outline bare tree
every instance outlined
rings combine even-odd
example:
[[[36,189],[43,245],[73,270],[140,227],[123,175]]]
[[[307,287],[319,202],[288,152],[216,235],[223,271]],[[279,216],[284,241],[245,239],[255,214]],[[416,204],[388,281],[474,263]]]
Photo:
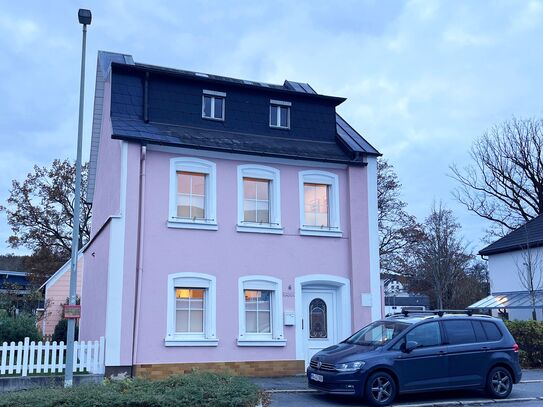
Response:
[[[16,180],[12,181],[12,186],[6,207],[0,206],[0,210],[4,210],[13,233],[9,238],[9,244],[14,248],[25,247],[33,251],[33,255],[28,259],[29,263],[25,264],[25,268],[34,268],[43,275],[36,280],[41,280],[49,274],[70,257],[73,219],[75,188],[75,165],[67,160],[62,161],[57,159],[48,167],[34,166],[33,172],[29,173],[23,182]],[[88,240],[90,232],[90,221],[91,215],[90,206],[82,202],[79,248]],[[87,185],[87,164],[83,168],[82,186],[83,196]],[[39,270],[43,266],[51,267],[51,269]]]
[[[518,277],[521,284],[528,292],[532,309],[532,319],[537,320],[536,304],[537,302],[538,290],[543,289],[543,259],[541,254],[542,252],[536,248],[531,247],[527,228],[525,228],[526,243],[523,248],[519,257],[515,259]]]
[[[456,199],[476,214],[493,222],[493,226],[488,230],[489,236],[502,236],[515,229],[522,224],[543,212],[543,119],[514,119],[493,127],[472,145],[470,153],[473,163],[461,169],[455,165],[451,166],[452,177],[459,182],[459,186],[454,192]]]
[[[379,158],[378,163],[377,187],[378,205],[379,249],[381,270],[383,274],[405,274],[412,266],[412,248],[421,238],[422,232],[414,216],[408,214],[405,208],[407,204],[401,200],[401,185],[392,165],[385,160]]]
[[[428,294],[438,308],[451,307],[454,303],[455,289],[466,277],[466,272],[473,257],[468,251],[459,234],[460,227],[451,210],[445,209],[440,203],[438,207],[434,206],[430,214],[425,220],[423,224],[424,239],[417,245],[416,252],[417,263],[412,275],[408,281],[410,290],[419,293]]]

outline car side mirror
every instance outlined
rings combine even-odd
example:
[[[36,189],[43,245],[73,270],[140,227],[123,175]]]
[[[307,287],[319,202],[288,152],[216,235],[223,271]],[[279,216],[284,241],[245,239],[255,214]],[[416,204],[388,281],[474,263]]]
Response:
[[[413,350],[419,347],[419,346],[418,342],[414,341],[408,341],[402,345],[402,351],[406,353],[410,353]]]

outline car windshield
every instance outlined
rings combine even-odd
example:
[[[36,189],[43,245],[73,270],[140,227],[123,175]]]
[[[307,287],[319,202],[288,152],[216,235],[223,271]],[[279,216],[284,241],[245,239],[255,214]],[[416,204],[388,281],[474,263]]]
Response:
[[[347,339],[344,342],[352,344],[378,346],[382,346],[398,336],[401,332],[409,326],[409,324],[396,321],[377,321],[363,328]]]

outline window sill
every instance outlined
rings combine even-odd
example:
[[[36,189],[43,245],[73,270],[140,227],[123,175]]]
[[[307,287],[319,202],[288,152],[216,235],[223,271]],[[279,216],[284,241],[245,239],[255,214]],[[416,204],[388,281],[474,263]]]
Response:
[[[324,229],[318,228],[300,228],[299,231],[300,231],[300,235],[311,236],[331,237],[335,237],[338,238],[342,237],[342,232],[339,230]]]
[[[207,230],[214,230],[214,231],[218,230],[218,223],[206,222],[188,221],[174,220],[170,219],[167,223],[168,228],[192,229]]]
[[[218,118],[212,117],[202,116],[202,119],[216,121],[223,122],[226,120],[223,118]]]
[[[287,340],[285,339],[246,339],[248,338],[240,339],[238,337],[237,345],[241,347],[282,347],[286,346]]]
[[[279,126],[275,126],[270,124],[269,126],[271,129],[280,130],[290,130],[290,127]]]
[[[178,339],[169,338],[165,338],[164,343],[165,347],[214,347],[218,346],[218,339],[215,338],[211,339],[207,339],[202,338],[200,339],[196,338]]]
[[[237,232],[256,233],[280,234],[283,234],[283,228],[279,226],[272,226],[256,225],[258,224],[252,225],[246,225],[248,224],[242,225],[238,224],[237,227]]]

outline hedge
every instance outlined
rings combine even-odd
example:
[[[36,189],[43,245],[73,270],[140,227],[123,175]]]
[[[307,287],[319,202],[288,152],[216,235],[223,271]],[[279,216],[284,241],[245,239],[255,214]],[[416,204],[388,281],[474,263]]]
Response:
[[[514,321],[505,321],[507,327],[515,339],[520,349],[519,353],[521,364],[524,368],[543,368],[543,322],[537,321]]]
[[[27,314],[22,314],[16,317],[9,316],[7,313],[0,313],[0,344],[4,342],[13,342],[24,341],[24,337],[29,337],[31,341],[38,341],[42,339],[37,327],[36,320],[34,316]]]
[[[58,407],[93,407],[97,406],[120,407],[175,407],[179,406],[190,407],[253,407],[259,403],[261,393],[258,387],[245,378],[211,373],[195,373],[175,376],[159,381],[152,381],[141,379],[128,379],[121,381],[112,381],[106,380],[101,384],[77,386],[69,389],[59,388],[46,388],[3,394],[0,400],[0,407]]]

